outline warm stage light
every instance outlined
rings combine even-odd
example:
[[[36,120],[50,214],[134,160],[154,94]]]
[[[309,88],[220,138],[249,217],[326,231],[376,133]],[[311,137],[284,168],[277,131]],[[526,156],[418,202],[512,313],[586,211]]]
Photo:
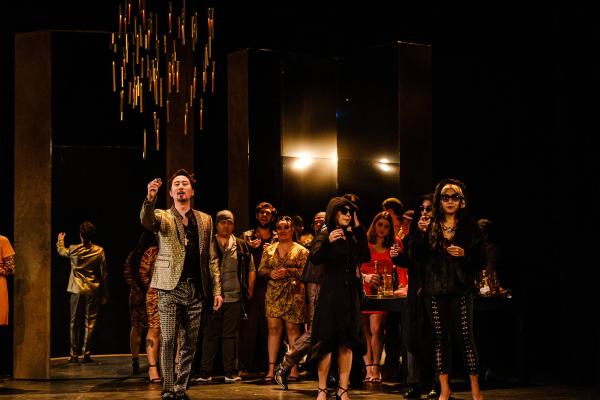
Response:
[[[335,152],[331,155],[330,159],[332,164],[336,169],[338,165],[338,161],[337,152]]]
[[[389,172],[393,169],[387,164],[389,164],[389,160],[385,158],[382,158],[376,162],[377,166],[384,172]]]
[[[293,168],[296,170],[301,171],[299,170],[304,170],[310,166],[313,162],[313,158],[304,155],[299,157],[298,157],[296,161],[293,164]]]

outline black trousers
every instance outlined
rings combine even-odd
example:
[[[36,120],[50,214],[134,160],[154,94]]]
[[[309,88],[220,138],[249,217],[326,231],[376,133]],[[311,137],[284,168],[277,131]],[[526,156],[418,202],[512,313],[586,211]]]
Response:
[[[240,370],[257,371],[264,371],[268,363],[267,355],[268,355],[267,343],[268,333],[267,322],[265,312],[265,302],[266,286],[264,282],[260,282],[258,277],[252,299],[244,304],[247,308],[248,319],[242,322],[239,337],[239,352],[238,357]]]
[[[219,344],[221,344],[224,370],[226,375],[237,373],[237,340],[241,318],[241,310],[240,301],[232,303],[224,303],[219,311],[207,314],[204,336],[203,335],[201,366],[200,373],[210,375],[212,371]]]
[[[470,375],[477,375],[479,372],[479,361],[473,333],[473,295],[469,294],[462,295],[458,294],[454,295],[443,295],[425,296],[426,305],[433,329],[434,341],[434,355],[436,370],[438,374],[448,374],[450,366],[450,361],[449,352],[453,334],[458,338],[464,360]]]

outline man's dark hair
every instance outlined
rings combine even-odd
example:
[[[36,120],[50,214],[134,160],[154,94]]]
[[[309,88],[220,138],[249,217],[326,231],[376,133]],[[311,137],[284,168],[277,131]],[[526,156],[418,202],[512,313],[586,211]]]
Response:
[[[297,215],[294,215],[290,218],[292,218],[293,224],[295,226],[304,226],[304,222],[301,216]]]
[[[387,210],[391,209],[398,218],[402,218],[402,216],[404,212],[404,207],[402,203],[399,199],[391,197],[383,201],[382,205],[382,209]]]
[[[193,187],[196,182],[195,178],[193,173],[189,172],[185,169],[178,169],[177,171],[172,174],[168,181],[168,188],[170,191],[172,184],[173,180],[178,176],[184,176],[188,178],[192,187]]]
[[[96,229],[94,225],[89,221],[85,221],[80,225],[80,229],[79,229],[81,237],[84,242],[89,242],[94,238],[96,233]]]
[[[256,214],[258,214],[261,210],[265,209],[269,209],[274,217],[275,217],[277,212],[274,206],[267,202],[261,202],[256,206],[255,213]]]

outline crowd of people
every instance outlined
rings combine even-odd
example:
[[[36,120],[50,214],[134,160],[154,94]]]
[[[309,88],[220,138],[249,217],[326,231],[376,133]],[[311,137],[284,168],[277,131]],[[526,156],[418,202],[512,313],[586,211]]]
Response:
[[[485,237],[479,225],[468,217],[466,185],[455,179],[442,180],[432,193],[418,197],[414,208],[407,210],[397,198],[386,199],[372,221],[360,212],[360,198],[353,193],[330,199],[325,210],[315,213],[310,229],[305,231],[301,217],[280,215],[272,204],[263,201],[255,207],[256,225],[236,238],[235,214],[225,209],[212,216],[191,208],[195,181],[192,173],[182,169],[174,173],[166,185],[173,204],[167,211],[155,207],[161,179],[150,181],[140,214],[141,223],[146,229],[125,262],[124,276],[130,288],[132,372],[140,373],[139,353],[145,329],[149,383],[162,383],[162,399],[186,399],[189,382],[208,383],[214,379],[216,357],[220,349],[225,383],[239,382],[252,373],[263,372],[265,384],[278,384],[284,389],[300,378],[300,366],[317,374],[317,399],[325,400],[333,380],[336,398],[346,400],[357,368],[362,367],[360,384],[376,385],[382,381],[382,359],[385,351],[385,365],[402,366],[407,387],[405,398],[420,398],[422,391],[428,392],[428,398],[446,400],[452,395],[449,383],[451,337],[457,337],[469,377],[473,400],[480,400],[478,355],[473,336],[473,304],[476,274],[485,266]],[[91,242],[95,226],[85,221],[80,228],[81,243],[65,249],[63,232],[58,236],[58,253],[71,259],[71,361],[89,360],[89,340],[92,335],[99,305],[109,295],[103,249]],[[370,309],[365,299],[380,294],[406,298],[401,313]],[[85,327],[81,344],[80,325]]]

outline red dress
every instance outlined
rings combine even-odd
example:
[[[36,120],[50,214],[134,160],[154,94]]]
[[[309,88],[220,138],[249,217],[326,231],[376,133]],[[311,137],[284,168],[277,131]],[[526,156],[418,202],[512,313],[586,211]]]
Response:
[[[391,274],[394,266],[391,259],[389,249],[381,253],[374,250],[373,244],[369,243],[369,247],[371,255],[371,259],[370,263],[363,263],[361,266],[361,272],[364,274],[372,274],[376,273],[375,268],[375,260],[378,264],[378,273],[382,275],[385,269]],[[376,294],[373,290],[372,284],[364,283],[364,288],[365,294],[369,295]],[[366,310],[361,312],[364,314],[384,314],[388,312],[383,311],[368,311]]]

